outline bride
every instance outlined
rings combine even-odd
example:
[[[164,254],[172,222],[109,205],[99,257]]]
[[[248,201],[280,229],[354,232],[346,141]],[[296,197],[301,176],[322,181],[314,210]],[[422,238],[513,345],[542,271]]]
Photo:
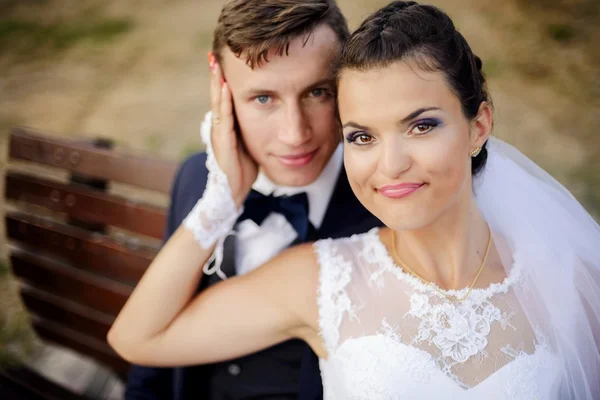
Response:
[[[239,357],[293,338],[305,340],[319,356],[326,399],[600,399],[600,228],[566,189],[510,145],[489,136],[492,128],[492,111],[480,62],[446,14],[435,7],[397,0],[371,15],[346,43],[339,60],[338,87],[339,114],[343,130],[345,168],[357,199],[388,227],[348,238],[322,241],[290,249],[254,272],[226,280],[195,297],[195,290],[212,253],[219,260],[222,240],[230,231],[256,175],[255,167],[236,141],[228,86],[224,83],[218,125],[208,144],[210,182],[201,200],[153,262],[112,327],[108,339],[117,352],[132,363],[163,366],[209,363]]]

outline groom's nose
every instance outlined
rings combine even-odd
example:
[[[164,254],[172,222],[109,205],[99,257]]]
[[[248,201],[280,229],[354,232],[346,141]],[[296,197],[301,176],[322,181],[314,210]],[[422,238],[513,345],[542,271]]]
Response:
[[[311,139],[311,131],[305,114],[299,104],[292,104],[285,108],[282,120],[282,125],[280,128],[278,137],[281,142],[291,147],[298,147]]]

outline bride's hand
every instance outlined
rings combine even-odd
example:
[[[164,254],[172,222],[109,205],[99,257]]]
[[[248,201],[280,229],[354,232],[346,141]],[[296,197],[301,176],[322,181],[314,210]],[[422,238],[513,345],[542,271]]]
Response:
[[[209,56],[211,72],[211,108],[212,114],[211,139],[214,155],[220,168],[227,176],[233,198],[239,208],[245,200],[257,176],[258,170],[257,164],[245,150],[241,139],[235,131],[235,116],[232,96],[228,85],[225,81],[219,64],[211,53]]]

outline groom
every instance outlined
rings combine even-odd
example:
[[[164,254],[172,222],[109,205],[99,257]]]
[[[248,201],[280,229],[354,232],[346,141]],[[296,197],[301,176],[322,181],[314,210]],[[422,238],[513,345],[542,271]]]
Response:
[[[218,66],[232,92],[238,127],[246,149],[259,165],[260,173],[244,206],[245,211],[236,224],[237,235],[229,237],[225,244],[225,255],[221,270],[228,276],[245,273],[259,266],[288,246],[324,238],[349,236],[382,224],[358,202],[351,190],[344,170],[340,127],[336,116],[334,78],[332,68],[333,57],[349,34],[346,21],[334,0],[228,0],[222,9],[214,35],[211,70]],[[126,394],[127,399],[227,400],[231,399],[314,400],[323,398],[317,357],[304,342],[292,340],[246,357],[214,365],[171,369],[134,366],[130,373]],[[206,181],[205,152],[193,156],[183,163],[174,182],[166,238],[172,234],[202,195]],[[220,280],[216,275],[203,277],[201,289]],[[213,114],[219,110],[213,103]]]

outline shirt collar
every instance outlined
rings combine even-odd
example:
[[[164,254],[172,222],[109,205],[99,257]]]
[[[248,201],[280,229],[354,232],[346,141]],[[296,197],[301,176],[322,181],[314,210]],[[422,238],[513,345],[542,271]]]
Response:
[[[285,195],[289,196],[306,191],[309,204],[309,219],[315,228],[320,228],[324,218],[330,200],[336,185],[343,162],[343,145],[340,143],[323,170],[317,179],[308,185],[296,187],[283,186],[277,185],[270,180],[264,173],[260,172],[252,187],[256,191],[264,195],[269,195],[280,196]]]

